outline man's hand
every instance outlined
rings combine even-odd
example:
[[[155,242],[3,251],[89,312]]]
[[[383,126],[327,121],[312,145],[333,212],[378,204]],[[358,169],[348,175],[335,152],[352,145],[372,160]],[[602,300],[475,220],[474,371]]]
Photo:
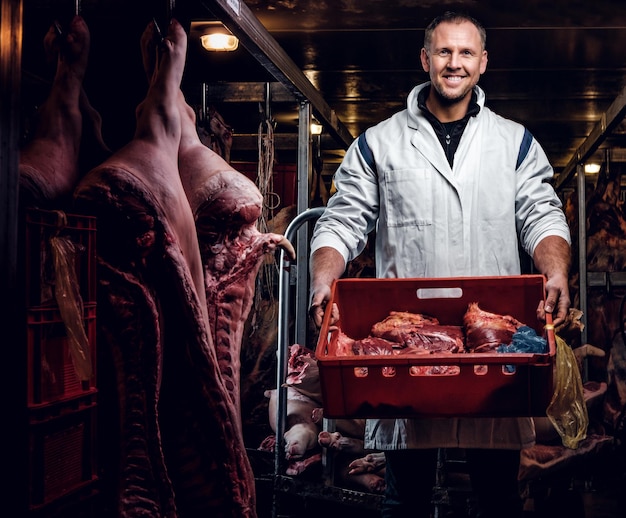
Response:
[[[311,281],[310,294],[310,303],[309,314],[317,328],[321,327],[326,307],[331,297],[331,284],[342,275],[345,268],[345,264],[342,255],[331,247],[322,247],[312,254],[310,266]],[[339,317],[338,309],[335,303],[332,309],[331,326],[335,324]]]
[[[546,313],[551,313],[553,317],[553,325],[557,326],[564,322],[568,314],[571,303],[569,293],[568,277],[564,275],[558,275],[547,279],[546,286],[546,297],[545,301],[540,301],[537,311],[537,315],[539,319],[545,321]]]
[[[545,303],[541,301],[537,309],[538,318],[545,321],[545,314],[550,312],[553,316],[553,323],[556,327],[565,320],[571,303],[569,293],[568,277],[571,251],[569,245],[563,238],[556,236],[547,236],[538,243],[533,254],[533,260],[537,269],[547,278]]]
[[[309,310],[309,314],[318,330],[321,326],[327,303],[330,299],[331,290],[329,286],[325,285],[321,285],[312,289],[310,306]]]

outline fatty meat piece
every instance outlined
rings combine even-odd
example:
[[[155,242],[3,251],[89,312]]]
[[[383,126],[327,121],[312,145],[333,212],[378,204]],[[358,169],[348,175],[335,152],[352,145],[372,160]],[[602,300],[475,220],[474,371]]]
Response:
[[[469,304],[463,320],[465,328],[466,343],[466,347],[469,352],[493,352],[501,344],[507,345],[511,343],[515,332],[524,324],[513,317],[509,315],[502,315],[489,312],[482,310],[476,302]]]
[[[352,350],[355,355],[390,355],[394,353],[393,350],[398,344],[380,337],[370,336],[360,340],[355,340],[352,346]]]
[[[405,343],[410,334],[428,324],[433,325],[439,324],[438,320],[431,316],[417,313],[405,312],[391,311],[388,317],[372,326],[370,333],[373,336],[382,338],[399,343]]]

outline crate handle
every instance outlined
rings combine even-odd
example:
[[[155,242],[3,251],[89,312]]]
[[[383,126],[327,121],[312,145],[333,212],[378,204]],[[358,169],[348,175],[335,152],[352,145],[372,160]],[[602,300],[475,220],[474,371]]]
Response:
[[[462,288],[459,287],[455,288],[418,288],[416,292],[417,299],[437,299],[446,298],[451,299],[456,298],[460,298],[463,296],[463,292]]]

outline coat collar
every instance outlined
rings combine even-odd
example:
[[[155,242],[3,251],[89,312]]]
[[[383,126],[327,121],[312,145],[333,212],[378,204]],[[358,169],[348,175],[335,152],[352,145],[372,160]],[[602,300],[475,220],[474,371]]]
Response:
[[[425,99],[432,82],[425,82],[413,88],[409,95],[407,100],[408,122],[409,127],[416,129],[425,122],[426,114],[432,116],[425,106]],[[472,100],[467,115],[472,116],[477,115],[484,106],[485,102],[485,93],[479,86],[475,86],[472,93]]]

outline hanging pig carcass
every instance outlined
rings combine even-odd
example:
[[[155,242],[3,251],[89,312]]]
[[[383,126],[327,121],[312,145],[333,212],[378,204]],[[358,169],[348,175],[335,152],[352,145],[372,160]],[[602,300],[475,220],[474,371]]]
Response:
[[[98,217],[99,292],[98,311],[101,360],[101,400],[105,415],[113,420],[106,429],[119,430],[117,437],[108,434],[103,448],[111,453],[104,469],[109,476],[109,495],[117,504],[117,516],[135,516],[139,511],[154,516],[256,516],[254,480],[243,442],[236,398],[237,360],[233,360],[227,377],[223,376],[225,356],[218,343],[230,342],[236,356],[239,333],[221,333],[213,301],[207,303],[207,295],[223,286],[224,304],[231,303],[230,327],[237,330],[249,309],[246,297],[258,257],[278,244],[285,245],[282,236],[259,236],[252,228],[248,213],[238,219],[224,196],[213,199],[212,214],[221,213],[212,240],[212,253],[221,259],[214,263],[201,254],[195,218],[203,197],[194,195],[195,186],[183,185],[180,173],[195,174],[200,185],[209,177],[225,177],[212,169],[213,162],[193,164],[190,128],[196,126],[180,89],[186,54],[186,33],[176,21],[172,21],[162,42],[156,23],[149,24],[142,37],[143,62],[150,81],[147,96],[137,109],[137,127],[133,140],[86,176],[74,194],[77,207]],[[236,224],[244,235],[238,243],[242,248],[228,252],[229,242],[216,230],[223,221],[230,222],[229,238],[237,234]],[[240,273],[225,283],[208,286],[208,279],[220,279],[235,271]],[[223,194],[229,188],[228,180],[217,189]],[[237,191],[239,201],[250,184]],[[109,378],[103,380],[102,371],[108,367]],[[247,194],[248,199],[257,200],[255,191]]]
[[[75,16],[65,27],[57,22],[51,25],[44,38],[43,44],[48,63],[55,62],[55,73],[48,96],[39,109],[34,132],[20,151],[19,174],[20,203],[22,207],[67,208],[73,191],[79,181],[81,173],[81,157],[88,157],[82,161],[86,163],[93,159],[102,159],[111,153],[102,138],[100,114],[91,106],[83,86],[83,82],[87,68],[91,37],[87,24],[81,16]]]

